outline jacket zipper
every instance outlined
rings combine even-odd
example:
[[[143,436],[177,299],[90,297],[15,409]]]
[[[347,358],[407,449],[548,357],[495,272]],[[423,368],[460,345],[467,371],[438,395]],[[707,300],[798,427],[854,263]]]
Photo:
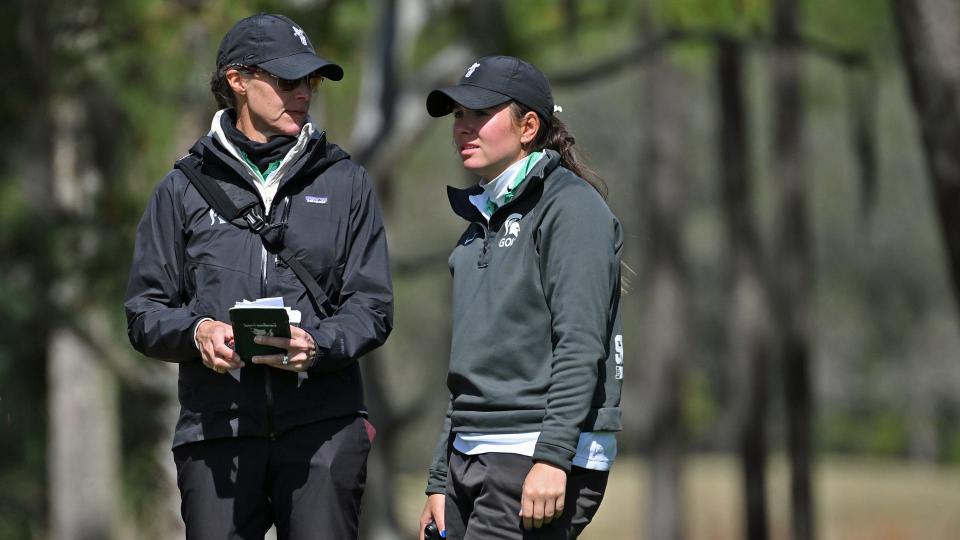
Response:
[[[482,246],[480,255],[477,264],[477,268],[484,269],[488,267],[490,257],[489,252],[491,248],[490,242],[494,239],[503,223],[501,222],[495,230],[494,225],[494,218],[504,213],[504,209],[509,207],[512,203],[509,203],[496,209],[487,222],[479,221],[474,221],[484,232],[484,242]]]
[[[484,223],[477,221],[479,222],[475,222],[481,229],[484,236],[480,254],[478,258],[477,265],[478,270],[487,268],[489,261],[490,239],[491,241],[492,228]]]
[[[264,375],[266,406],[266,416],[268,435],[271,441],[275,440],[276,436],[274,430],[273,411],[274,399],[272,385],[272,368],[268,366],[264,366]],[[266,297],[267,291],[267,283],[268,253],[261,241],[261,298]],[[265,219],[269,220],[269,207],[265,212]]]
[[[276,435],[274,431],[273,410],[274,401],[272,385],[272,375],[270,367],[265,367],[264,373],[265,391],[267,414],[267,427],[270,440],[276,440]],[[261,290],[260,297],[266,297],[267,291],[267,272],[269,255],[265,247],[261,244]],[[271,211],[270,211],[276,198],[275,193],[269,204],[263,198],[258,188],[257,192],[263,202],[264,212],[264,218],[269,224]],[[251,164],[247,163],[248,168],[252,169]],[[258,181],[258,178],[253,178],[254,183]]]

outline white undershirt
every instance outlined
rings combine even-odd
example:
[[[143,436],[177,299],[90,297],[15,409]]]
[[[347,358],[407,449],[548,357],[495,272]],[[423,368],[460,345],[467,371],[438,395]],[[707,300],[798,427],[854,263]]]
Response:
[[[525,178],[526,173],[547,154],[539,152],[534,152],[515,162],[493,179],[479,184],[484,189],[481,193],[467,197],[488,221],[492,214],[489,205],[491,201],[497,207],[503,206],[506,202],[507,194],[518,187]],[[522,173],[524,177],[517,178]]]
[[[541,432],[529,432],[509,434],[457,433],[452,446],[458,451],[467,455],[475,455],[487,453],[511,453],[532,457]],[[576,452],[572,461],[573,465],[592,470],[605,471],[609,470],[617,454],[617,442],[614,432],[603,431],[581,433],[578,442]]]

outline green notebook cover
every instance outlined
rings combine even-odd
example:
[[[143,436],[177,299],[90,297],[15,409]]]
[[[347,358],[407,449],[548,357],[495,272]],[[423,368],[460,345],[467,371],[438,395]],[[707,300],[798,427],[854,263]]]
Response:
[[[290,324],[287,310],[281,307],[234,307],[229,310],[234,336],[234,348],[243,360],[249,360],[253,356],[286,353],[286,349],[254,343],[254,336],[261,335],[290,338]]]

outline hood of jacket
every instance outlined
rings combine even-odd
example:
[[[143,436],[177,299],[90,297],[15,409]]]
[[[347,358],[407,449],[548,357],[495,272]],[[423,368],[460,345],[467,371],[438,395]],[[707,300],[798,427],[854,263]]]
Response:
[[[325,132],[316,130],[309,120],[304,126],[297,142],[278,169],[278,174],[281,174],[278,192],[284,189],[285,185],[300,178],[308,179],[317,176],[336,162],[350,158],[349,154],[337,145],[328,141]],[[241,158],[237,150],[230,142],[220,127],[220,118],[227,110],[220,110],[215,116],[211,124],[211,131],[197,141],[189,151],[202,159],[205,168],[210,167],[221,173],[218,177],[225,177],[222,173],[228,171],[245,186],[257,193],[256,176],[249,164]]]

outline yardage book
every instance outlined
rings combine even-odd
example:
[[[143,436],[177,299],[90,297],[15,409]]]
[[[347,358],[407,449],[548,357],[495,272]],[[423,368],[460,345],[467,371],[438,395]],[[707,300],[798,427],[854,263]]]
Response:
[[[252,301],[245,300],[237,303],[229,311],[234,334],[234,349],[243,360],[249,360],[252,356],[286,353],[285,349],[254,343],[254,336],[266,336],[290,338],[290,324],[299,325],[301,318],[301,313],[283,305],[283,299],[279,297],[273,298],[263,298]]]

